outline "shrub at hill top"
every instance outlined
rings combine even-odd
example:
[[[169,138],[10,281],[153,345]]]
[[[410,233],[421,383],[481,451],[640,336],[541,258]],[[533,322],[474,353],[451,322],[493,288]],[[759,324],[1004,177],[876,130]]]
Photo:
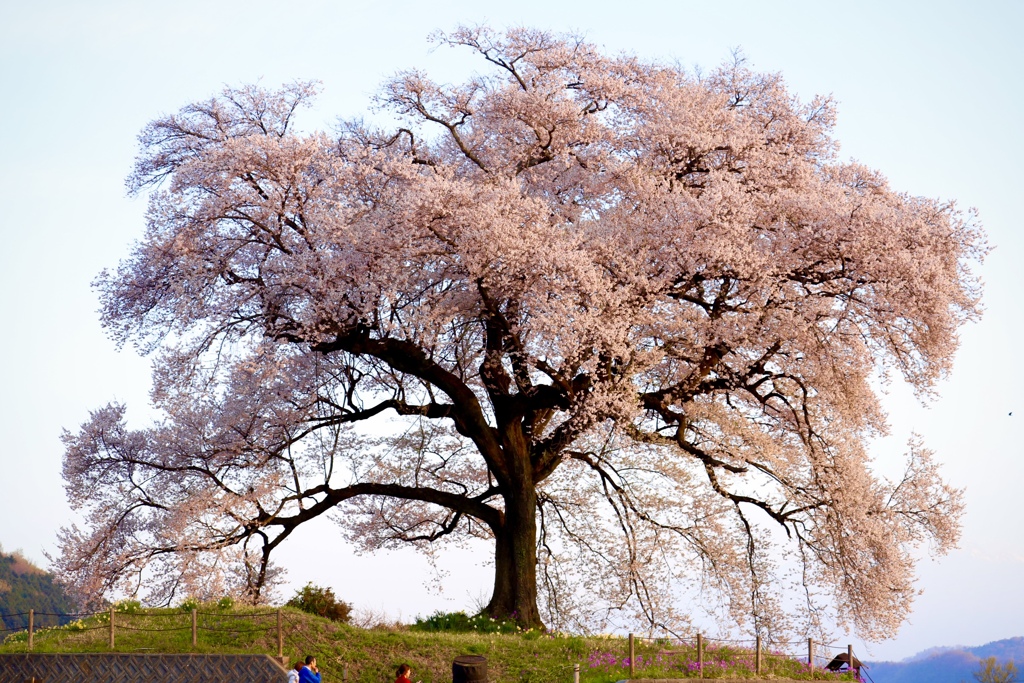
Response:
[[[349,623],[351,611],[350,605],[336,598],[332,589],[318,586],[308,582],[303,588],[299,589],[287,604],[309,613],[329,619],[336,622]]]

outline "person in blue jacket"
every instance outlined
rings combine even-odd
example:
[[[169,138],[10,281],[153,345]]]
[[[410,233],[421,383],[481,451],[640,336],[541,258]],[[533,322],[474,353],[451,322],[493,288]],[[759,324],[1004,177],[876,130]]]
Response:
[[[316,658],[309,654],[305,659],[305,665],[299,673],[299,683],[321,683],[321,674],[320,674],[316,664]]]

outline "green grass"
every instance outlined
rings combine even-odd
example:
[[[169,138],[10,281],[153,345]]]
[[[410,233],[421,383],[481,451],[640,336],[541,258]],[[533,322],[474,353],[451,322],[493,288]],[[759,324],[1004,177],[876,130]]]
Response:
[[[496,683],[572,682],[574,664],[581,664],[581,683],[611,683],[628,677],[628,643],[623,637],[597,638],[529,633],[472,633],[404,628],[366,630],[332,622],[285,606],[284,611],[284,652],[293,662],[308,654],[315,655],[328,683],[339,682],[346,667],[349,683],[385,683],[394,679],[396,665],[404,662],[413,666],[413,680],[425,683],[446,683],[451,680],[451,661],[460,654],[479,654],[488,658],[489,680]],[[204,605],[199,607],[198,645],[191,645],[191,615],[179,609],[139,609],[133,606],[115,616],[115,652],[204,653],[277,653],[276,610]],[[38,631],[34,638],[34,652],[109,652],[109,616],[99,615],[63,627]],[[670,645],[667,641],[637,640],[637,678],[672,678],[697,677],[694,648]],[[752,678],[753,653],[739,648],[706,648],[705,678]],[[765,655],[764,670],[768,677],[837,680],[836,676],[818,671],[811,675],[802,664],[784,657]],[[0,647],[0,653],[27,652],[27,632],[10,634]]]

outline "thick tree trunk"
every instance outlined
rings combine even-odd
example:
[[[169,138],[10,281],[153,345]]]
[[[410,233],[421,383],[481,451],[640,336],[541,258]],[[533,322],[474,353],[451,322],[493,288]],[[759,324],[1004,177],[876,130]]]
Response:
[[[485,610],[492,618],[513,620],[522,628],[544,628],[537,605],[536,488],[531,481],[525,481],[505,495],[505,514],[503,527],[496,533],[495,572],[494,588],[491,600]]]

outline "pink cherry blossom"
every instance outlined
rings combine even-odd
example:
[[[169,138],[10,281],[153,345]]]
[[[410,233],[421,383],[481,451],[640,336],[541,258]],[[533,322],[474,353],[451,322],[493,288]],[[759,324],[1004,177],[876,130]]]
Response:
[[[656,628],[686,623],[676,587],[695,587],[728,616],[767,634],[803,629],[829,615],[875,638],[893,634],[910,610],[919,545],[941,554],[957,543],[962,492],[944,482],[923,443],[911,442],[903,478],[892,482],[876,474],[866,445],[887,428],[875,380],[901,377],[926,396],[950,368],[960,326],[979,315],[980,284],[972,271],[987,249],[977,218],[950,202],[900,194],[877,171],[838,159],[831,100],[798,101],[778,75],[751,72],[740,59],[704,76],[629,56],[608,56],[583,40],[536,31],[463,28],[434,38],[478,57],[482,74],[456,86],[439,84],[415,70],[386,82],[375,102],[393,126],[346,122],[337,134],[295,132],[293,114],[316,94],[312,84],[232,89],[147,125],[130,189],[150,196],[147,231],[116,271],[99,276],[103,321],[113,338],[154,356],[154,403],[164,417],[147,429],[128,429],[122,405],[99,408],[77,432],[65,434],[67,494],[86,522],[63,530],[57,570],[81,594],[140,593],[153,602],[231,592],[264,602],[278,577],[270,555],[300,524],[329,512],[349,539],[369,549],[412,543],[426,550],[476,536],[494,542],[495,582],[487,613],[525,626],[596,627],[617,619]]]

